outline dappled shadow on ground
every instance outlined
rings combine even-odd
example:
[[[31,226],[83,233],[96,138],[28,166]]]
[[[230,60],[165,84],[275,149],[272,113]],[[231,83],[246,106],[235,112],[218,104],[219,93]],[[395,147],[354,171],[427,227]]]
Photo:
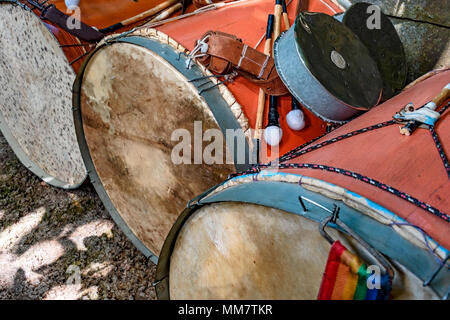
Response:
[[[67,191],[52,187],[39,180],[20,163],[7,144],[4,138],[0,135],[0,299],[155,299],[155,292],[151,285],[154,278],[155,266],[133,247],[123,234],[115,225],[104,208],[91,185],[87,183],[77,190]]]

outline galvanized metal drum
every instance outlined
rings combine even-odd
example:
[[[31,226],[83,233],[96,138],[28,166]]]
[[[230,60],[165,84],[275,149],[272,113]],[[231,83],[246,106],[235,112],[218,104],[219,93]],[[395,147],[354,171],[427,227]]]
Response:
[[[253,0],[239,3],[230,3],[216,10],[192,16],[154,29],[145,27],[106,39],[88,58],[74,86],[75,118],[79,143],[93,183],[102,200],[116,222],[142,252],[156,261],[168,232],[186,203],[196,195],[225,179],[230,173],[247,167],[252,153],[252,129],[255,124],[259,87],[241,78],[236,78],[233,83],[222,84],[208,71],[194,61],[190,69],[186,68],[189,52],[206,31],[215,30],[234,34],[248,43],[256,43],[265,30],[267,15],[258,13],[273,11],[273,3],[269,0]],[[280,146],[280,154],[324,133],[327,125],[305,109],[306,129],[296,132],[289,130],[285,121],[280,121],[286,133]],[[212,128],[222,136],[229,130],[240,130],[239,140],[244,141],[240,146],[225,144],[228,135],[219,144],[222,150],[219,161],[207,162],[203,156],[212,140],[206,136]],[[291,104],[289,97],[284,97],[281,103],[280,112],[282,118],[289,112]],[[186,137],[191,139],[187,149],[188,153],[180,152],[179,145]],[[173,161],[174,151],[176,157],[181,153],[186,161]],[[230,157],[225,159],[227,149]]]
[[[23,2],[0,1],[0,92],[0,128],[4,136],[21,162],[36,175],[51,185],[64,188],[75,188],[83,182],[87,175],[76,138],[73,121],[71,89],[76,73],[68,63],[84,53],[83,47],[71,47],[64,51],[59,45],[80,43],[79,41],[65,32],[42,22],[36,14]]]
[[[450,286],[450,272],[447,267],[450,244],[448,235],[450,230],[448,191],[450,184],[445,168],[428,129],[419,129],[408,137],[400,135],[397,124],[389,121],[396,112],[411,101],[418,108],[433,99],[450,81],[450,70],[431,77],[320,139],[308,147],[296,150],[299,156],[280,159],[281,167],[277,170],[268,166],[242,173],[209,190],[193,200],[180,216],[172,228],[164,244],[156,272],[158,298],[166,299],[316,299],[331,246],[319,232],[319,224],[333,216],[341,232],[341,221],[348,227],[344,234],[340,232],[331,234],[332,239],[340,239],[346,243],[347,248],[362,257],[367,255],[357,241],[351,240],[346,236],[354,234],[389,259],[394,269],[392,288],[392,299],[430,299],[448,297]],[[447,155],[450,147],[447,101],[443,107],[443,115],[435,127]]]
[[[317,116],[326,121],[337,123],[342,123],[375,106],[379,102],[382,92],[382,80],[376,63],[371,56],[367,48],[351,30],[331,16],[319,13],[305,13],[298,14],[293,26],[276,41],[274,47],[274,54],[277,70],[281,78],[293,96]]]

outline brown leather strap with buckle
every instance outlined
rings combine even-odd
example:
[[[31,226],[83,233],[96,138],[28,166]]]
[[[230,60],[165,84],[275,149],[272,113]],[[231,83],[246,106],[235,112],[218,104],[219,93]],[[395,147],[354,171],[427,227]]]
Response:
[[[226,74],[234,70],[247,79],[261,87],[268,95],[280,96],[289,93],[281,80],[276,70],[273,58],[250,47],[242,42],[242,40],[232,35],[216,31],[208,31],[202,38],[204,42],[208,44],[208,49],[205,56],[199,57],[198,61],[204,65],[213,72],[220,74]]]

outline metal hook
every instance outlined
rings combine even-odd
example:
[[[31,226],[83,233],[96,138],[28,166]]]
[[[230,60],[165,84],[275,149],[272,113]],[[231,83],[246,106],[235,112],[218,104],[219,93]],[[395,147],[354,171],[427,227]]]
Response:
[[[207,88],[203,89],[199,92],[199,96],[200,95],[205,92],[215,88],[227,82],[226,80],[219,82]]]
[[[394,271],[390,264],[387,260],[383,255],[364,240],[350,228],[344,223],[339,219],[339,207],[335,206],[332,215],[326,218],[320,223],[319,230],[320,234],[332,245],[335,241],[325,230],[326,226],[331,222],[341,228],[344,232],[348,234],[354,239],[362,245],[374,259],[378,264],[384,268],[383,272],[389,274],[393,279],[394,275]]]

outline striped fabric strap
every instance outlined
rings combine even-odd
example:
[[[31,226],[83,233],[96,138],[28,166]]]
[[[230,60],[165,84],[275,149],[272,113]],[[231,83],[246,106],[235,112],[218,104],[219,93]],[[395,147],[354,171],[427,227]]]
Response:
[[[330,252],[318,296],[318,300],[383,300],[389,298],[391,281],[388,275],[381,275],[379,289],[375,288],[369,289],[367,283],[368,277],[372,274],[367,270],[367,266],[360,259],[345,248],[339,241],[335,241],[332,246]]]

